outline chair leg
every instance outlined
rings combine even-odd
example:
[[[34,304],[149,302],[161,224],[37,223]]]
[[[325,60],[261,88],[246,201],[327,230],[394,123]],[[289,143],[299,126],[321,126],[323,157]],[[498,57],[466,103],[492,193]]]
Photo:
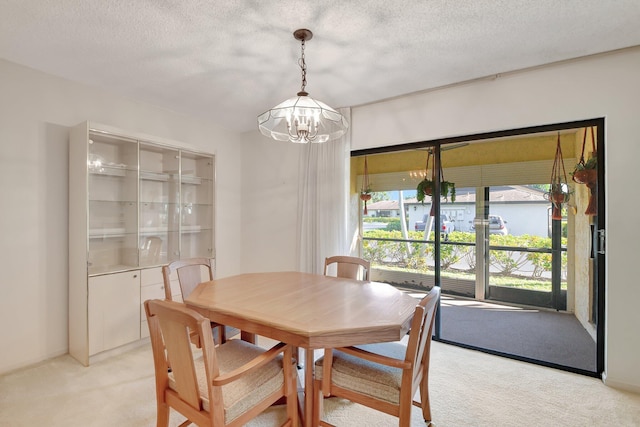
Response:
[[[431,416],[429,395],[428,382],[428,377],[423,377],[420,386],[420,399],[423,418],[428,424],[432,420]]]
[[[398,422],[399,427],[410,427],[411,423],[411,416],[412,402],[407,403],[409,404],[401,404],[399,410],[399,424]]]
[[[290,364],[291,375],[291,379],[286,399],[287,415],[293,427],[297,427],[299,424],[298,409],[297,373],[294,365]]]
[[[313,395],[314,401],[312,417],[312,426],[320,426],[320,418],[323,411],[323,403],[324,397],[322,392],[320,388],[321,382],[318,380],[314,380],[313,391]]]
[[[157,427],[168,427],[169,425],[169,406],[166,404],[158,402],[157,409]]]

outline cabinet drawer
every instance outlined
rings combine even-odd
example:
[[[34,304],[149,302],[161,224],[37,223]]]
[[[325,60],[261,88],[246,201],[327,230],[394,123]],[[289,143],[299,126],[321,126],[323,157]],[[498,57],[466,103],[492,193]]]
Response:
[[[157,267],[153,268],[145,269],[141,271],[141,286],[143,287],[156,284],[161,284],[164,282],[162,274],[162,267]]]
[[[157,284],[146,286],[141,287],[140,293],[141,297],[141,303],[149,299],[165,299],[165,295],[164,284],[160,283],[161,284]]]
[[[146,320],[146,316],[144,308],[144,301],[151,299],[165,299],[164,284],[154,284],[156,285],[143,286],[140,291],[141,299],[141,308],[140,312],[141,320],[142,321]]]

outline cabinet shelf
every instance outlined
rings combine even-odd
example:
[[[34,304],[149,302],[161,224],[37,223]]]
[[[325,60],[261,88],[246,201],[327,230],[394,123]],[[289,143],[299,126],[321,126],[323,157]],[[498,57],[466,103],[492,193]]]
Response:
[[[144,171],[140,171],[140,180],[154,181],[167,182],[171,180],[174,180],[177,175],[173,174],[158,172]]]
[[[203,183],[204,182],[210,182],[210,180],[204,179],[200,177],[194,176],[184,176],[184,174],[181,178],[181,182],[182,184],[195,185],[199,185]]]
[[[139,203],[141,207],[141,209],[145,209],[143,208],[149,206],[167,208],[174,206],[178,206],[177,205],[176,203],[170,203],[166,201],[142,201],[142,199]]]
[[[91,203],[97,203],[114,204],[132,206],[136,205],[139,202],[135,200],[116,200],[102,199],[92,198],[88,200]]]
[[[128,235],[133,236],[137,233],[133,232],[129,232],[124,228],[102,228],[98,229],[89,229],[89,239],[109,238],[124,237]]]
[[[177,233],[177,230],[174,230],[170,229],[166,226],[162,227],[144,227],[139,229],[140,236],[150,236],[166,234],[171,233]]]
[[[124,165],[102,165],[98,166],[89,164],[88,169],[89,174],[94,175],[100,176],[121,177],[125,177],[128,171],[132,171]]]

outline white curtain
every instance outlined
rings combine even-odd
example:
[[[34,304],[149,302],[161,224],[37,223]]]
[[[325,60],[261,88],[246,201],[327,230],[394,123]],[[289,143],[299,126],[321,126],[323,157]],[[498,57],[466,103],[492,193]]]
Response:
[[[349,255],[349,240],[347,236],[348,205],[350,169],[350,129],[339,139],[320,144],[309,143],[301,150],[299,168],[297,247],[299,271],[319,274],[323,273],[325,257],[336,255]],[[338,111],[350,122],[350,109],[346,108]]]

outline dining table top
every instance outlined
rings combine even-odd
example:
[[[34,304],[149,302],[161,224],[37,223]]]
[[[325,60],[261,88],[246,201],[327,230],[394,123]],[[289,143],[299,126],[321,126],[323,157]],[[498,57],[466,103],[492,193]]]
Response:
[[[289,271],[281,272],[247,273],[201,283],[184,301],[187,305],[215,322],[235,327],[251,333],[265,336],[297,346],[307,348],[330,348],[353,345],[400,340],[407,332],[418,301],[414,298],[388,284]]]

